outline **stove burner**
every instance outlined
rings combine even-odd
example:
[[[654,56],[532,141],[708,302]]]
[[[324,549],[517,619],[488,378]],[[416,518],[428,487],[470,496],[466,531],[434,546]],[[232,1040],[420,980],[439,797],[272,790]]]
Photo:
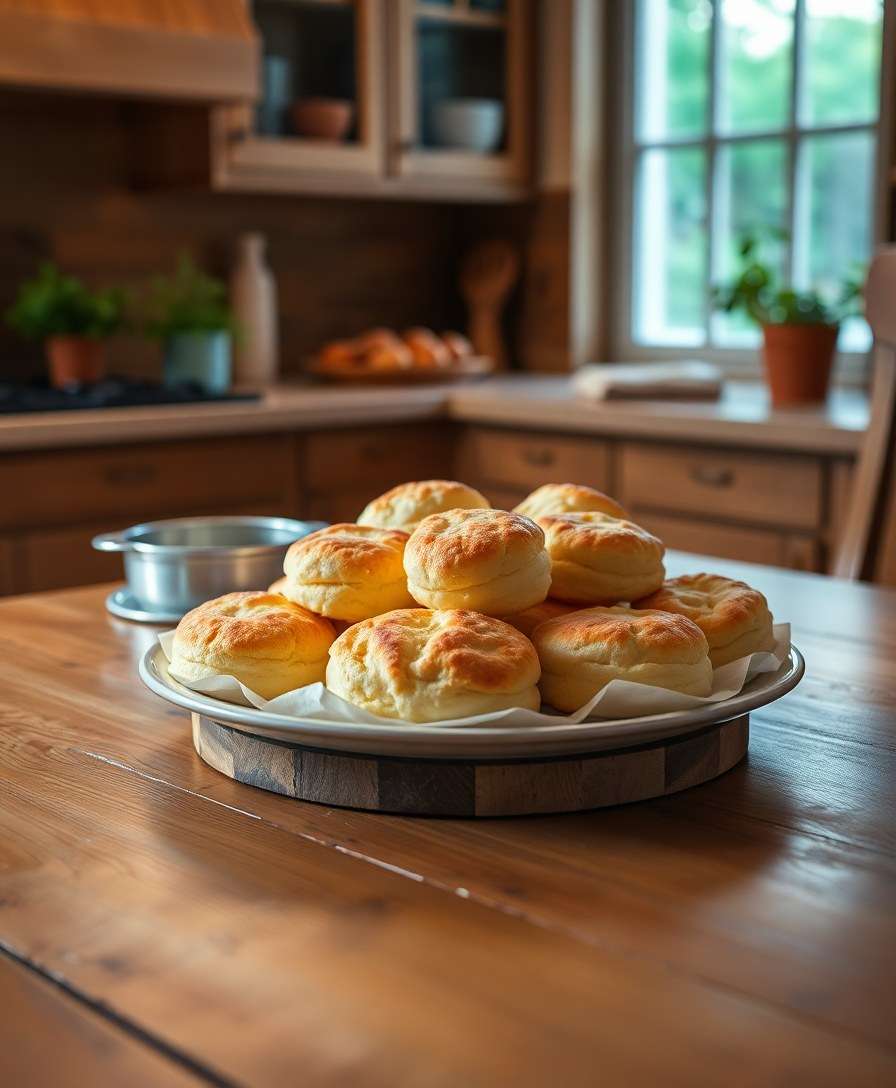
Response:
[[[213,394],[192,383],[170,386],[149,382],[112,377],[93,384],[73,384],[59,390],[44,384],[22,384],[0,383],[0,413],[22,413],[186,404],[258,400],[260,393],[235,393]]]

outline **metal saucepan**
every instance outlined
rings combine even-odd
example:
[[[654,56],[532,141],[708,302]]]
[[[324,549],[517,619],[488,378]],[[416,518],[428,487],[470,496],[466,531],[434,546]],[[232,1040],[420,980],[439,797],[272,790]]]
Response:
[[[264,588],[281,575],[285,553],[292,542],[324,526],[323,522],[257,516],[215,516],[163,520],[133,526],[118,533],[100,534],[91,543],[96,550],[122,552],[129,591],[147,612],[183,613],[204,601],[232,591]]]

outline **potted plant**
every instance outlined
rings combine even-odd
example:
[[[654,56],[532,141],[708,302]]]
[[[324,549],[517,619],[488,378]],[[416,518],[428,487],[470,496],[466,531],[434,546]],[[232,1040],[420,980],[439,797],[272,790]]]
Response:
[[[187,255],[183,255],[172,277],[158,277],[151,282],[145,304],[144,328],[147,334],[162,341],[164,348],[164,380],[167,385],[192,383],[211,393],[223,393],[231,386],[232,340],[235,328],[224,283],[202,272]]]
[[[773,269],[759,257],[759,241],[755,235],[743,237],[739,246],[741,269],[731,283],[713,288],[713,301],[717,308],[729,313],[741,310],[762,329],[764,364],[772,402],[776,408],[821,403],[827,395],[840,324],[844,318],[858,311],[862,285],[859,279],[845,279],[837,299],[830,301],[823,299],[817,290],[798,291],[780,284]]]
[[[17,299],[6,315],[10,325],[27,339],[44,339],[52,386],[61,388],[74,384],[94,383],[105,375],[107,339],[121,328],[124,322],[124,293],[117,289],[91,290],[75,277],[63,274],[54,263],[45,263],[35,276],[21,285]]]

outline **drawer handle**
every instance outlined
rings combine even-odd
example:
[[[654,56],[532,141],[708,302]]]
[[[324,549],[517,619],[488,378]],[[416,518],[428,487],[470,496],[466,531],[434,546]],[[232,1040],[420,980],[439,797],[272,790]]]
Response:
[[[698,465],[691,469],[691,479],[695,482],[702,485],[720,488],[729,487],[733,484],[735,476],[734,471],[729,468],[723,468],[705,465]]]
[[[523,460],[529,465],[533,467],[548,467],[554,464],[555,460],[555,455],[553,451],[543,448],[541,449],[527,449],[523,451]]]
[[[360,447],[359,451],[363,460],[379,461],[389,454],[389,451],[385,448],[383,444],[375,443],[371,443],[368,445],[364,445]]]
[[[125,465],[121,466],[111,466],[105,470],[104,477],[108,483],[119,486],[137,485],[147,483],[155,479],[157,474],[155,467],[148,465]]]

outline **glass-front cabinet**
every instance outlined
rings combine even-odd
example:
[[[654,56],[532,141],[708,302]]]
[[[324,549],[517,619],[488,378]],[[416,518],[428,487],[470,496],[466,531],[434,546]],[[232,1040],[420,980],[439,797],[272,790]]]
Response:
[[[260,39],[261,59],[260,98],[254,107],[241,105],[222,110],[218,118],[222,182],[231,181],[235,187],[294,188],[294,178],[303,174],[380,176],[384,168],[384,97],[381,76],[386,0],[252,0],[250,7]]]
[[[410,195],[508,197],[525,195],[530,177],[530,138],[534,114],[531,18],[535,0],[248,0],[260,47],[260,98],[256,104],[218,108],[213,116],[213,183],[217,188]]]
[[[527,61],[529,3],[524,0],[395,0],[399,15],[393,31],[399,78],[392,85],[392,113],[399,127],[390,149],[390,167],[396,176],[452,185],[498,182],[524,185],[529,174],[530,86],[533,68]]]

